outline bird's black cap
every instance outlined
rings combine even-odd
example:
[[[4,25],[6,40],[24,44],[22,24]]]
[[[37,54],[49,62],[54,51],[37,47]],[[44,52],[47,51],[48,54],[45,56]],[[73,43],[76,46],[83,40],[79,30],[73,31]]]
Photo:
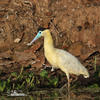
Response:
[[[37,31],[39,32],[40,31],[44,31],[45,30],[49,28],[47,28],[39,27]]]

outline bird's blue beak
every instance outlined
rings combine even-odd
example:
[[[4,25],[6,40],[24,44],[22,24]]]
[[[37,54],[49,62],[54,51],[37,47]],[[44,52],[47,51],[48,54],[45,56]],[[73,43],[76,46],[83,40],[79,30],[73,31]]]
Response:
[[[42,36],[38,33],[33,40],[29,43],[26,45],[33,45],[31,44],[37,40],[37,39],[41,37]]]

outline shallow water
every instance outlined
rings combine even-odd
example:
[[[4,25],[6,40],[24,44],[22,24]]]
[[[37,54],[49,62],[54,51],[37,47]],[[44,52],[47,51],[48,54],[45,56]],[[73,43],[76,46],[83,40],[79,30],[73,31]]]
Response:
[[[34,91],[30,93],[25,94],[25,96],[21,96],[20,94],[19,97],[17,93],[17,96],[12,96],[8,94],[6,94],[2,96],[0,96],[0,100],[100,100],[100,89],[92,89],[88,90],[90,89],[85,89],[71,90],[70,91],[69,96],[68,94],[66,90],[66,89],[61,90],[63,89],[53,89],[55,90],[51,89],[53,90],[48,90]]]

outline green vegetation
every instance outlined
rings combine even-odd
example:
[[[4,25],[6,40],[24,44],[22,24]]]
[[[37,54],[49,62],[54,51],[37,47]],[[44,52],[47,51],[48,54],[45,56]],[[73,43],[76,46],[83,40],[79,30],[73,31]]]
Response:
[[[0,79],[0,91],[3,92],[6,87],[6,81],[1,81]]]
[[[43,70],[40,74],[40,76],[44,79],[42,80],[47,80],[48,82],[48,86],[57,87],[58,83],[58,78],[56,77],[48,77],[48,72],[45,70]]]
[[[48,76],[48,72],[46,70],[42,70],[39,75],[35,75],[33,71],[28,71],[24,70],[24,69],[22,66],[20,73],[16,72],[12,72],[9,76],[7,80],[0,80],[0,93],[4,92],[8,92],[12,90],[18,90],[29,91],[34,90],[38,88],[42,88],[46,87],[47,88],[51,86],[52,87],[57,87],[58,83],[58,78],[54,76]]]

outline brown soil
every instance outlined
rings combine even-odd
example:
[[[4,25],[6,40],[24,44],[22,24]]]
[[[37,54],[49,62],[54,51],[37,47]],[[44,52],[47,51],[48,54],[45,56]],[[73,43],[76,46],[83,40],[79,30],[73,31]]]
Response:
[[[48,0],[0,0],[0,70],[3,72],[8,73],[12,72],[16,70],[20,70],[22,66],[27,67],[29,64],[33,67],[29,70],[31,70],[35,68],[38,70],[42,68],[44,63],[45,64],[49,66],[49,65],[45,60],[45,58],[43,52],[43,39],[41,39],[37,41],[30,47],[29,48],[26,44],[28,43],[33,39],[37,32],[37,27],[42,26],[46,28],[49,27],[52,33],[52,34],[55,44],[56,47],[61,48],[67,50],[71,53],[78,57],[89,70],[90,72],[92,68],[93,70],[94,60],[96,56],[96,66],[100,65],[100,0]]]

